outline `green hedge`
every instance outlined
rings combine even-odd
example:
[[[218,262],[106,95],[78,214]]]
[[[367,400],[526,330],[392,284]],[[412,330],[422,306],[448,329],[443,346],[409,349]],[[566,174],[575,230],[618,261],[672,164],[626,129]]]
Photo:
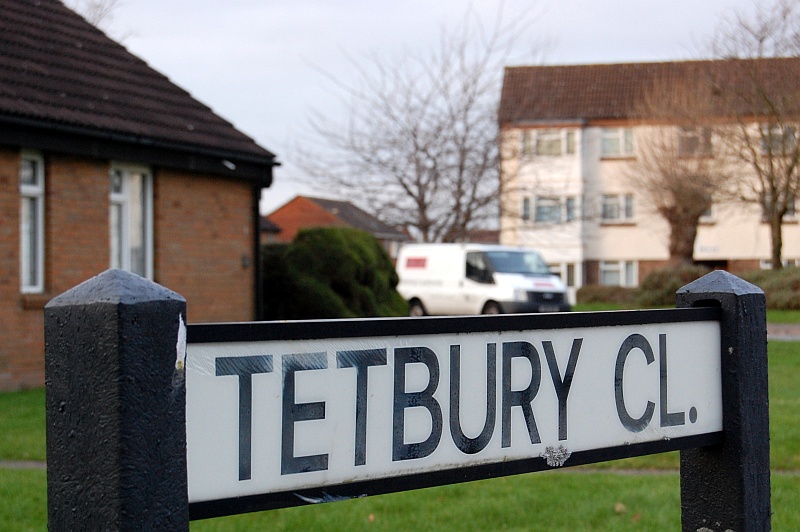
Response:
[[[637,290],[633,288],[628,288],[617,286],[595,285],[585,285],[578,289],[576,297],[578,303],[613,303],[625,306],[633,305],[636,302]]]
[[[740,274],[740,277],[760,287],[766,294],[767,308],[777,310],[800,310],[800,268],[785,268],[780,270],[757,270]]]
[[[634,306],[645,308],[671,306],[675,305],[675,294],[678,289],[706,274],[710,271],[706,267],[690,265],[686,266],[666,267],[653,271],[643,278],[639,287],[634,289],[612,286],[588,285],[578,289],[577,297],[578,303],[614,303],[626,306]],[[765,292],[768,310],[800,310],[800,268],[786,268],[781,270],[758,270],[736,274],[741,278],[760,287]]]
[[[682,265],[662,268],[652,271],[641,280],[636,300],[639,306],[646,307],[675,306],[675,295],[678,289],[707,274],[710,270],[702,266],[690,265]]]
[[[377,239],[365,232],[349,228],[316,228],[300,231],[291,244],[270,244],[262,247],[263,282],[265,310],[264,319],[277,320],[401,316],[407,315],[407,304],[396,290],[398,278],[390,258]]]

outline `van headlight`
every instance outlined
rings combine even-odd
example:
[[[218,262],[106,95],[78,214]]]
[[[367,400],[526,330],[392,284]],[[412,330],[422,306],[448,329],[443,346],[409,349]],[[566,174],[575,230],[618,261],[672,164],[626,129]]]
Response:
[[[518,289],[514,289],[514,300],[517,301],[527,301],[528,299],[528,291],[525,289],[516,288]]]

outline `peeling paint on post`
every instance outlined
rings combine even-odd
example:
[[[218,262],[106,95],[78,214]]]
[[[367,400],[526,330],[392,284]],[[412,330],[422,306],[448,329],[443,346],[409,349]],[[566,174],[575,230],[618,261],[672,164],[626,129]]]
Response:
[[[185,350],[185,300],[179,295],[141,277],[119,270],[108,270],[52,300],[45,308],[48,490],[48,525],[50,530],[189,530],[185,426],[185,377],[181,350]]]
[[[685,450],[681,451],[681,497],[683,530],[727,530],[758,531],[771,529],[767,349],[766,324],[766,299],[761,289],[724,271],[715,271],[680,289],[677,293],[677,306],[681,308],[711,306],[721,307],[723,316],[721,324],[723,420],[724,442],[718,446]]]

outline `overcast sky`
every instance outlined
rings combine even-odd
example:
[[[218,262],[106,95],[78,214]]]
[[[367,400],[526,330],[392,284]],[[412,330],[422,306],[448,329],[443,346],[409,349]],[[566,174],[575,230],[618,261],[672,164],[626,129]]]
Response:
[[[443,24],[452,26],[462,18],[469,5],[487,22],[495,19],[500,2],[477,0],[186,0],[124,0],[107,31],[114,37],[122,36],[125,47],[275,154],[284,165],[275,170],[275,184],[263,194],[262,212],[267,214],[299,193],[333,196],[330,191],[320,191],[297,183],[304,178],[292,163],[292,148],[307,125],[310,111],[337,105],[322,69],[347,82],[355,73],[348,56],[360,59],[372,53],[393,57],[405,50],[421,50],[435,46]],[[722,14],[751,8],[753,0],[567,0],[544,2],[505,0],[504,11],[509,18],[526,12],[535,15],[529,38],[519,43],[515,64],[532,62],[531,50],[547,43],[540,61],[546,64],[598,63],[694,59],[702,56]]]

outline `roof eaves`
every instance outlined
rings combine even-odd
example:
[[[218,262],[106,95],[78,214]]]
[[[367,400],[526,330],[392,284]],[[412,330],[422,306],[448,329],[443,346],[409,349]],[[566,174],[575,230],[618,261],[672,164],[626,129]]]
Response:
[[[135,157],[143,163],[164,165],[196,172],[200,171],[231,178],[252,181],[266,188],[271,185],[273,167],[280,166],[271,152],[263,149],[263,155],[200,146],[85,127],[0,113],[0,123],[13,127],[0,127],[0,143],[35,147],[79,155],[108,158]]]

